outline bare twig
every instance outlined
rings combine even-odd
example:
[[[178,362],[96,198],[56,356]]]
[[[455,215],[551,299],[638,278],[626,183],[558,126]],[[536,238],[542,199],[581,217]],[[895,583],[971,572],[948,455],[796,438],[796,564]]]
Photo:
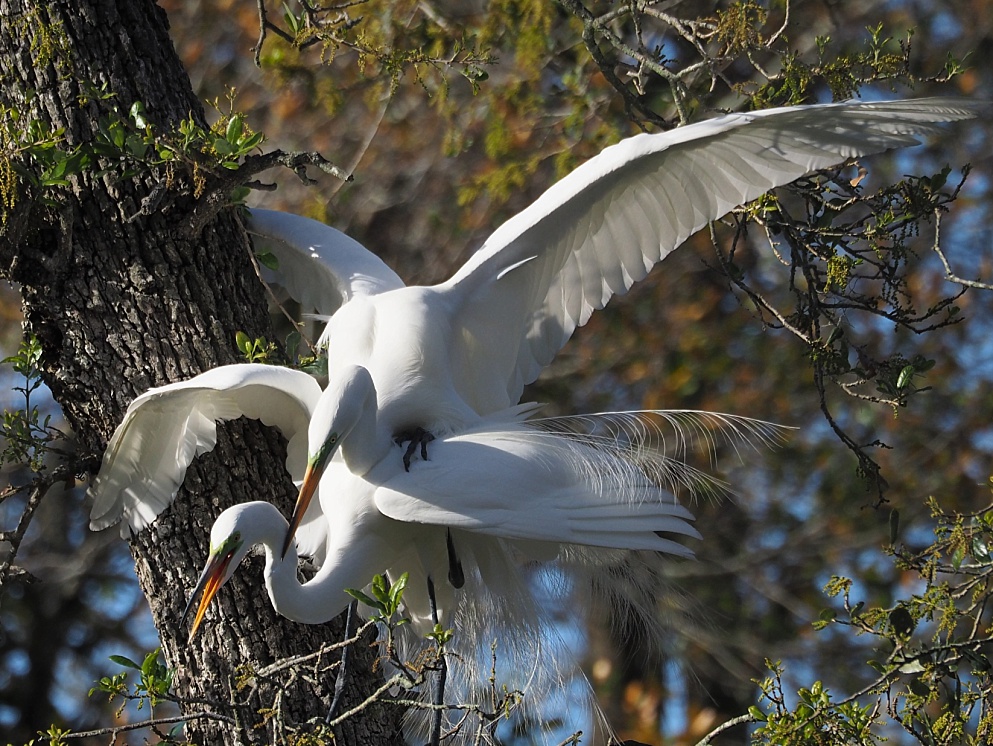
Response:
[[[116,736],[123,733],[193,720],[214,720],[234,725],[235,721],[233,718],[209,711],[200,712],[147,720],[82,732],[72,732],[62,735],[62,739],[72,739],[91,738],[99,736],[111,736],[111,742],[114,742]]]
[[[935,237],[931,248],[937,255],[941,261],[945,271],[945,276],[947,281],[966,287],[985,290],[993,290],[993,284],[974,280],[968,280],[960,277],[953,271],[949,262],[945,254],[940,245],[940,230],[941,212],[936,210],[935,213]]]
[[[86,459],[79,459],[59,466],[47,473],[39,476],[24,488],[30,488],[30,493],[14,530],[4,533],[4,539],[10,543],[10,549],[0,564],[0,589],[5,585],[24,536],[38,507],[48,492],[55,484],[74,480],[76,475],[95,468],[100,461],[94,456]]]

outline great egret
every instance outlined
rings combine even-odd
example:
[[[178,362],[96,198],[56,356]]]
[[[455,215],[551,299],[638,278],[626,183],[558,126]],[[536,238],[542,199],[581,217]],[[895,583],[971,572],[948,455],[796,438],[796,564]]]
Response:
[[[266,548],[265,582],[274,607],[284,616],[303,623],[322,623],[343,612],[350,600],[344,589],[363,586],[373,574],[387,570],[394,578],[402,570],[411,574],[404,600],[415,631],[428,632],[439,617],[459,631],[460,659],[472,659],[478,642],[512,630],[512,648],[502,653],[525,665],[513,667],[542,682],[555,677],[532,669],[537,664],[542,614],[529,597],[521,566],[556,559],[583,571],[582,577],[592,585],[617,586],[610,570],[620,548],[689,557],[690,551],[668,535],[699,535],[690,525],[691,516],[660,483],[672,481],[669,462],[644,450],[639,425],[645,424],[630,414],[591,415],[581,419],[614,428],[616,435],[585,433],[571,417],[527,422],[533,408],[527,405],[483,418],[480,425],[435,441],[431,459],[407,471],[399,458],[385,458],[360,477],[347,469],[324,472],[319,492],[328,533],[323,564],[313,578],[302,585],[296,577],[297,553],[291,543],[285,558],[276,550],[283,545],[288,523],[271,503],[253,502],[227,508],[212,526],[210,556],[190,601],[203,591],[190,634],[194,635],[212,599],[254,544]],[[310,434],[325,443],[324,431],[342,432],[344,458],[366,441],[359,429],[377,412],[375,387],[368,372],[358,366],[330,383],[311,414]],[[284,376],[266,376],[282,388],[295,389],[302,374],[287,369]],[[768,431],[764,423],[729,421],[759,436]],[[454,678],[460,689],[476,676],[471,664]],[[618,599],[638,612],[640,597],[618,594]],[[543,661],[555,675],[568,666]],[[651,578],[651,590],[660,590],[659,578]],[[191,400],[178,388],[180,405]],[[244,383],[250,371],[239,371],[238,380]],[[256,385],[256,397],[266,394]]]
[[[936,123],[973,117],[980,104],[959,99],[935,98],[908,101],[844,103],[789,107],[724,116],[660,134],[640,134],[607,148],[552,186],[531,205],[502,225],[449,281],[431,287],[407,287],[381,261],[335,230],[298,216],[255,210],[248,225],[259,246],[283,256],[311,254],[328,262],[321,273],[296,272],[300,296],[333,313],[320,341],[332,344],[329,376],[356,364],[370,371],[379,394],[378,428],[348,462],[359,475],[379,461],[396,435],[421,430],[438,435],[459,431],[484,415],[513,405],[574,331],[615,294],[623,293],[694,232],[735,206],[815,169],[831,166],[845,159],[917,143],[916,135],[937,131]],[[305,511],[317,480],[305,478],[287,542]]]
[[[478,642],[503,636],[500,658],[541,692],[569,670],[567,658],[554,665],[543,656],[542,611],[529,594],[524,568],[553,558],[579,571],[590,592],[613,593],[614,606],[644,616],[662,589],[660,577],[646,574],[629,595],[615,576],[620,547],[687,557],[691,551],[667,535],[696,536],[689,512],[660,486],[688,475],[644,446],[654,433],[643,414],[617,414],[524,421],[533,408],[526,405],[484,418],[482,425],[436,441],[431,459],[406,472],[399,457],[385,459],[361,478],[335,460],[321,478],[319,519],[305,525],[297,537],[320,566],[316,576],[302,586],[296,578],[297,550],[291,545],[284,561],[276,551],[283,543],[288,523],[270,503],[252,502],[224,510],[211,529],[211,556],[190,601],[203,591],[191,633],[195,633],[211,600],[254,544],[266,547],[266,585],[275,609],[289,618],[311,624],[329,619],[347,607],[345,588],[365,586],[374,573],[411,574],[404,600],[412,628],[422,633],[433,628],[433,610],[459,631],[460,663],[451,680],[460,691],[476,680],[475,655]],[[364,420],[365,406],[338,407],[343,398],[375,407],[372,379],[362,368],[332,382],[323,394],[311,376],[291,369],[249,364],[220,367],[187,381],[152,390],[135,401],[112,440],[94,488],[96,513],[106,504],[119,505],[126,494],[125,527],[142,526],[150,511],[141,503],[142,485],[156,484],[155,504],[169,503],[194,455],[212,448],[217,421],[251,415],[280,428],[289,441],[287,467],[297,481],[303,473],[300,439],[307,422],[329,422],[347,433],[349,416]],[[718,423],[748,439],[775,436],[765,423],[729,418]],[[428,598],[430,580],[436,581],[437,600]],[[346,453],[362,439],[344,443]],[[681,422],[687,413],[672,414]]]

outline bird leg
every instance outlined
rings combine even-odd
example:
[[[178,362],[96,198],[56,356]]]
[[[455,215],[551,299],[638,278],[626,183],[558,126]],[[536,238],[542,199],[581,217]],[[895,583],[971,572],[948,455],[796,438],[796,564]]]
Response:
[[[446,529],[446,542],[449,566],[448,579],[452,586],[457,589],[461,589],[464,585],[465,579],[463,568],[456,551],[450,529]]]
[[[409,472],[411,459],[416,450],[420,445],[420,455],[422,460],[428,460],[427,455],[427,444],[435,439],[434,435],[420,427],[415,427],[413,429],[402,431],[394,435],[394,442],[399,446],[405,443],[408,444],[404,453],[403,460],[405,471]]]
[[[428,744],[432,746],[439,746],[441,737],[441,729],[443,712],[441,707],[444,701],[444,693],[447,677],[447,664],[442,646],[442,643],[438,643],[440,653],[438,674],[435,680],[433,703],[435,707],[432,717],[431,735]],[[433,580],[429,576],[427,580],[431,615],[435,626],[439,626],[439,618]]]
[[[345,688],[346,674],[346,668],[350,645],[345,645],[342,650],[339,669],[335,683],[333,698],[325,721],[327,723],[331,722],[338,707]],[[345,625],[344,640],[349,640],[354,633],[353,628],[354,624],[353,620],[357,613],[357,600],[353,600],[348,607]]]

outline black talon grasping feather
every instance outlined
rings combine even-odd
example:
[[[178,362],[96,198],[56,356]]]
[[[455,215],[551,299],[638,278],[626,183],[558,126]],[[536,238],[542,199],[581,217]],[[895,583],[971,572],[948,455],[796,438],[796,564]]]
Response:
[[[427,444],[435,439],[434,435],[420,427],[417,427],[410,430],[403,431],[394,435],[394,443],[400,447],[407,442],[407,446],[403,456],[404,470],[409,472],[411,459],[417,448],[420,447],[420,455],[422,460],[427,461]]]

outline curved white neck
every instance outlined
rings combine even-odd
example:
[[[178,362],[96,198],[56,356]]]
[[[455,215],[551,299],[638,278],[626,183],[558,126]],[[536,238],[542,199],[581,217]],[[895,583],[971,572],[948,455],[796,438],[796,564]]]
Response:
[[[352,475],[363,476],[386,456],[392,445],[392,435],[386,419],[379,414],[379,396],[375,383],[369,370],[361,366],[344,363],[329,366],[329,383],[312,417],[309,435],[310,445],[312,451],[332,432],[337,432],[340,438],[339,450]]]
[[[376,393],[374,389],[369,395],[369,403],[362,415],[348,434],[342,441],[340,451],[343,459],[351,472],[357,476],[363,476],[388,455],[393,444],[392,435],[377,414],[378,410]]]
[[[294,621],[307,624],[317,624],[327,622],[342,613],[353,598],[346,593],[344,588],[363,588],[370,582],[377,569],[370,565],[368,554],[359,547],[354,551],[344,551],[330,552],[325,564],[311,580],[301,584],[297,576],[298,555],[295,547],[291,545],[284,559],[279,560],[277,547],[281,548],[282,533],[275,542],[264,542],[266,556],[265,581],[271,602],[278,613]]]

